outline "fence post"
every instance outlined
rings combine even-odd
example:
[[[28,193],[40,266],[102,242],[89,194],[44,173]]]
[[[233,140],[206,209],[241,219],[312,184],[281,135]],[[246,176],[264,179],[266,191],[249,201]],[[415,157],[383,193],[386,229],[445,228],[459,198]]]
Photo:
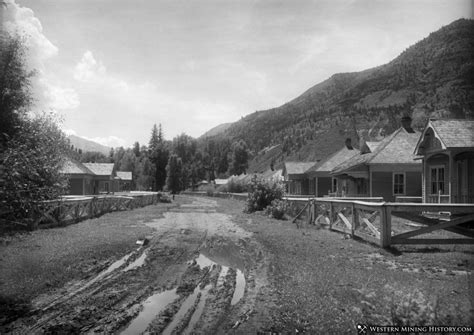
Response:
[[[329,229],[332,229],[332,226],[334,218],[334,207],[332,203],[333,202],[330,202],[330,206],[329,223]]]
[[[391,211],[385,204],[381,206],[380,213],[380,228],[381,226],[380,243],[381,247],[386,248],[390,246],[391,242]]]
[[[352,203],[352,216],[351,229],[351,233],[353,237],[354,235],[356,230],[359,224],[359,222],[358,213],[354,203]]]

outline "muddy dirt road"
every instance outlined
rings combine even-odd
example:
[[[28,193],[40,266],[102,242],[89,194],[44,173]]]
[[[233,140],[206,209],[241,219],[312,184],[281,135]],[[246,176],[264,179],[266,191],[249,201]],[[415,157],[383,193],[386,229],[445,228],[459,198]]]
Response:
[[[119,259],[113,260],[99,273],[83,281],[72,283],[52,294],[38,298],[33,302],[34,310],[29,316],[17,320],[10,328],[13,333],[111,333],[128,334],[157,333],[170,334],[181,333],[186,334],[237,333],[244,332],[241,327],[254,311],[258,292],[267,286],[268,257],[251,233],[234,224],[226,214],[216,213],[216,201],[196,197],[191,203],[182,205],[164,213],[164,217],[145,222],[136,222],[154,228],[143,245],[137,245],[137,249]]]

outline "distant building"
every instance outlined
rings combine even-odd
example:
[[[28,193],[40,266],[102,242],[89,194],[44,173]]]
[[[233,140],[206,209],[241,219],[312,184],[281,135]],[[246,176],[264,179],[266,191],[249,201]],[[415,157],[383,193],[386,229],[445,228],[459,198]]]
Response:
[[[131,171],[117,171],[116,174],[115,180],[117,181],[116,185],[117,187],[116,191],[122,192],[127,191],[131,191],[132,189],[133,176]]]
[[[361,152],[352,146],[352,142],[350,138],[347,138],[344,147],[335,153],[331,155],[326,159],[321,161],[309,169],[306,173],[309,179],[309,194],[318,197],[326,196],[337,191],[337,179],[331,175],[331,172],[335,167],[357,155]]]
[[[94,182],[94,173],[86,167],[81,163],[75,160],[67,159],[64,164],[60,172],[65,175],[68,179],[69,183],[69,188],[68,193],[74,195],[86,195],[93,194]]]
[[[114,169],[114,163],[84,163],[85,168],[86,167],[94,173],[94,179],[93,194],[104,193],[111,193],[116,189],[115,184],[115,177],[116,175]]]
[[[68,193],[72,195],[93,195],[103,193],[112,193],[119,190],[122,191],[127,191],[131,189],[132,176],[132,172],[122,171],[116,174],[115,172],[113,163],[81,163],[75,160],[67,158],[61,170],[62,174],[66,175],[69,181],[69,188]]]
[[[293,195],[309,195],[309,179],[306,173],[309,169],[313,167],[317,162],[285,162],[284,167],[282,172],[286,186],[288,194]]]
[[[405,116],[402,120],[402,126],[392,134],[378,143],[368,142],[363,144],[360,149],[360,154],[353,157],[335,167],[332,172],[333,176],[337,178],[337,196],[354,196],[383,197],[385,201],[395,201],[397,196],[421,196],[421,163],[413,152],[421,133],[414,131],[411,127],[411,118]]]
[[[422,189],[423,202],[430,203],[474,203],[474,120],[466,120],[430,119],[427,123],[416,145],[415,154],[421,156],[423,176]]]

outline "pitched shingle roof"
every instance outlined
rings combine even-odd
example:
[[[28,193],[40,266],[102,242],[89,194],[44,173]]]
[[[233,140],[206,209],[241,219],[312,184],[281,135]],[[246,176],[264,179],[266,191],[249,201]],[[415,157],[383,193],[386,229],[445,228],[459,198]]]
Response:
[[[335,168],[335,167],[351,158],[360,153],[358,149],[352,148],[354,149],[348,149],[346,145],[344,147],[324,160],[310,168],[307,172],[329,172]]]
[[[101,176],[109,176],[113,174],[114,163],[84,163],[84,165],[96,175]]]
[[[433,119],[428,123],[432,125],[436,134],[447,148],[452,147],[474,147],[474,120],[461,120],[457,119],[445,120],[441,119],[437,120]]]
[[[66,174],[84,174],[93,175],[94,173],[89,169],[81,163],[75,160],[68,158],[67,158],[64,163],[60,171],[61,173]]]
[[[285,169],[287,174],[303,174],[311,168],[316,164],[318,163],[314,162],[285,162]]]
[[[421,162],[414,160],[415,156],[413,152],[418,140],[420,136],[420,132],[408,132],[403,128],[401,127],[392,134],[381,141],[375,148],[373,152],[359,155],[351,158],[337,166],[333,169],[332,173],[339,173],[360,165],[381,164],[421,164]]]
[[[131,181],[132,179],[132,172],[130,171],[117,171],[116,173],[118,178],[124,181]]]

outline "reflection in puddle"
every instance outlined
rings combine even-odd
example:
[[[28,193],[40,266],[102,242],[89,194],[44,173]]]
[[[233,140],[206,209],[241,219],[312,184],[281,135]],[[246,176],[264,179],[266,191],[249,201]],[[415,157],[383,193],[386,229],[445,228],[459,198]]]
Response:
[[[132,262],[124,269],[122,270],[125,272],[134,269],[143,265],[146,259],[148,250],[147,250],[143,252],[142,255]]]
[[[236,285],[233,296],[231,301],[231,305],[234,305],[240,301],[240,300],[243,296],[245,291],[245,287],[246,283],[244,274],[241,270],[237,269],[236,274]]]
[[[195,260],[197,265],[202,269],[206,267],[212,266],[212,265],[216,264],[216,263],[205,256],[204,255],[200,253],[198,257]]]
[[[179,297],[176,293],[176,288],[172,290],[164,291],[153,295],[146,300],[143,306],[143,309],[138,315],[132,322],[121,334],[126,335],[140,334],[144,332],[153,319],[160,313],[171,303]]]
[[[200,291],[201,292],[201,296],[197,306],[191,318],[187,327],[183,332],[183,334],[191,334],[195,326],[199,320],[204,310],[205,303],[206,301],[207,295],[212,286],[211,284],[210,284]]]

